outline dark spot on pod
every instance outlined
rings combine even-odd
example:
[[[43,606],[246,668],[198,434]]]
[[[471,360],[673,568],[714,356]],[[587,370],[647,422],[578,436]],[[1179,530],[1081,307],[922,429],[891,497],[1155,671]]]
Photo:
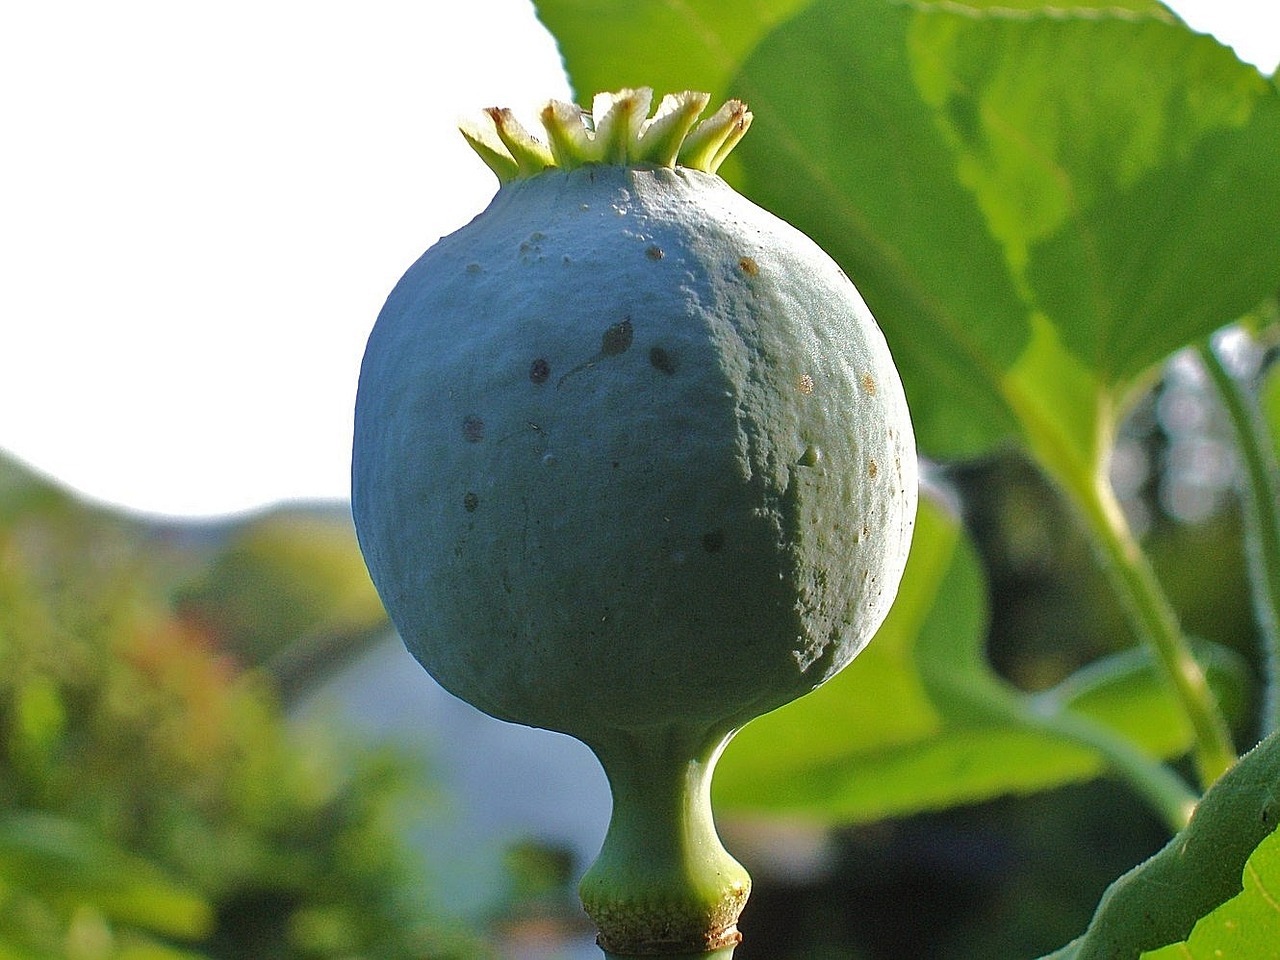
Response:
[[[649,360],[652,366],[663,373],[669,375],[675,374],[678,368],[678,361],[676,356],[660,346],[653,346],[649,353]]]
[[[463,501],[464,509],[469,513],[475,512],[479,504],[479,499],[476,493],[468,491],[464,496]]]
[[[868,460],[867,470],[867,474],[870,479],[875,479],[880,471],[877,463],[874,459]]]
[[[712,553],[720,551],[724,545],[725,539],[725,534],[723,530],[713,530],[704,534],[702,538],[702,545],[705,551]]]
[[[629,317],[607,328],[602,337],[601,352],[602,356],[614,356],[625,352],[632,344],[634,336],[634,327]]]
[[[544,358],[537,358],[532,363],[529,372],[529,378],[535,384],[540,385],[546,382],[550,375],[551,369],[548,361]]]
[[[463,418],[462,425],[463,437],[468,442],[477,443],[483,440],[485,427],[484,422],[480,417],[473,415],[469,415]]]
[[[615,460],[611,463],[612,469],[618,469],[620,465],[619,461]]]
[[[656,245],[649,245],[645,252],[647,257],[652,260],[657,261],[663,259],[664,253],[662,249]]]
[[[877,391],[877,385],[873,376],[869,373],[863,373],[861,379],[861,385],[865,393],[870,396],[874,396]]]
[[[759,272],[759,265],[752,257],[746,256],[742,256],[739,260],[738,264],[742,272],[749,276],[757,276]]]

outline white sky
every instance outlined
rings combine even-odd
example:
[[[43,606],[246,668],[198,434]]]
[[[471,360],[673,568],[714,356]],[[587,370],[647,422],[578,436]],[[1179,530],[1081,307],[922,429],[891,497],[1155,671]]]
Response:
[[[493,103],[530,111],[544,99],[569,95],[554,47],[526,0],[367,0],[363,3],[233,0],[204,5],[158,0],[53,0],[0,7],[0,447],[96,500],[155,514],[206,516],[242,511],[285,499],[347,496],[351,411],[362,345],[387,292],[422,250],[484,208],[497,183],[455,132],[456,118]],[[1280,57],[1280,16],[1271,0],[1181,0],[1173,5],[1190,23],[1235,45],[1240,55],[1271,71]]]

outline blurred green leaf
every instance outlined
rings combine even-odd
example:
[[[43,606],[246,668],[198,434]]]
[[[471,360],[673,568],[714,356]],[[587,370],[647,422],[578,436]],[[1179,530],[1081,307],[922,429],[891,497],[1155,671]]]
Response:
[[[1091,779],[1106,770],[1107,761],[1099,751],[1054,726],[1052,717],[1070,714],[1128,738],[1155,758],[1184,754],[1191,741],[1191,730],[1171,699],[1146,651],[1135,651],[1096,664],[1058,688],[1035,695],[1023,694],[996,676],[985,662],[986,589],[978,560],[958,521],[935,503],[923,499],[905,578],[891,613],[872,643],[849,667],[818,690],[748,725],[733,741],[720,762],[714,787],[717,804],[727,811],[782,811],[833,823],[863,822]],[[1239,658],[1220,648],[1206,647],[1203,656],[1212,684],[1226,702],[1241,703],[1249,680]]]
[[[71,497],[52,482],[16,459],[0,450],[0,525],[8,526],[20,518],[33,514],[40,514],[71,507]]]
[[[0,931],[0,960],[65,960],[51,953],[42,951],[38,952],[28,947],[9,940],[6,933]]]
[[[293,644],[319,634],[352,634],[385,624],[386,618],[359,551],[349,516],[337,511],[281,509],[245,520],[232,529],[202,575],[180,592],[179,609],[214,632],[220,643],[250,664],[259,664],[288,649]]]
[[[180,950],[170,946],[154,943],[129,944],[119,950],[112,960],[206,960],[206,955],[184,950]]]
[[[1267,427],[1270,440],[1276,457],[1280,460],[1280,365],[1272,364],[1265,373],[1259,389],[1259,403],[1264,421]]]
[[[1154,856],[1109,886],[1085,935],[1044,960],[1136,960],[1144,952],[1186,939],[1199,920],[1241,892],[1248,857],[1274,830],[1280,818],[1280,735],[1273,734],[1247,754],[1205,794],[1190,824]],[[1244,960],[1272,960],[1275,952],[1207,954]],[[1263,859],[1269,884],[1276,871],[1273,841]],[[1172,956],[1197,956],[1183,951]],[[1275,939],[1266,944],[1274,948]]]
[[[1199,921],[1186,941],[1143,954],[1143,960],[1216,960],[1227,956],[1241,960],[1275,960],[1280,957],[1280,833],[1274,832],[1259,844],[1246,863],[1242,879],[1242,892]]]
[[[1187,719],[1162,683],[1151,651],[1143,646],[1106,656],[1077,671],[1057,686],[1031,698],[1040,712],[1068,709],[1092,719],[1145,745],[1151,752],[1161,756],[1175,756],[1188,746],[1192,735]],[[1230,719],[1237,720],[1247,715],[1253,680],[1248,662],[1235,651],[1216,644],[1200,642],[1192,645],[1197,661],[1202,665],[1221,707]]]
[[[0,878],[68,906],[89,904],[104,915],[155,932],[193,940],[205,936],[212,928],[213,912],[209,903],[198,893],[166,876],[158,867],[115,845],[107,836],[89,826],[46,813],[0,813]]]
[[[13,749],[44,756],[50,752],[63,733],[67,722],[65,706],[56,683],[47,675],[37,674],[25,680],[16,690],[14,742]]]

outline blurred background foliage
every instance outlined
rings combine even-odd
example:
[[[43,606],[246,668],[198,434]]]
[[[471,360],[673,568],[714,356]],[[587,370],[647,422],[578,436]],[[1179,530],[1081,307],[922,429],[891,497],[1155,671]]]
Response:
[[[490,955],[477,937],[437,913],[430,879],[403,846],[404,827],[433,809],[429,777],[407,753],[355,740],[342,730],[287,721],[276,672],[286,650],[358,649],[361,637],[384,623],[342,511],[284,511],[214,528],[150,525],[87,507],[12,461],[0,460],[0,933],[0,956],[8,960],[159,960],[183,958],[470,958]]]
[[[1112,176],[1113,122],[1080,112],[1098,156],[1066,152],[1061,169],[1103,199],[1061,230],[1036,218],[1060,207],[1034,199],[1040,168],[1018,152],[987,165],[983,123],[1019,116],[1055,150],[1057,127],[1039,105],[1054,92],[1019,84],[1019,43],[1072,55],[1040,71],[1047,87],[1068,90],[1100,50],[1127,67],[1117,88],[1159,69],[1178,90],[1182,63],[1199,64],[1186,123],[1170,125],[1182,152],[1156,144],[1144,157],[1178,160],[1141,189],[1146,214],[1195,200],[1192,177],[1203,169],[1249,229],[1277,202],[1268,180],[1253,200],[1221,168],[1218,133],[1200,131],[1197,110],[1217,124],[1215,69],[1264,107],[1244,155],[1274,159],[1275,85],[1164,18],[1049,17],[1040,22],[946,22],[951,5],[782,0],[736,8],[701,2],[677,6],[544,1],[538,8],[567,51],[580,50],[575,82],[589,90],[620,87],[618,71],[645,62],[645,81],[662,89],[743,87],[751,93],[759,125],[724,171],[814,228],[863,286],[898,352],[931,455],[932,531],[956,548],[943,565],[967,588],[950,608],[955,655],[984,657],[992,672],[973,681],[1033,695],[1054,691],[1084,665],[1123,655],[1132,644],[1125,616],[1060,486],[1046,476],[1042,447],[1010,444],[1029,408],[1050,435],[1102,394],[1132,400],[1111,454],[1112,485],[1189,634],[1213,648],[1210,673],[1243,745],[1255,741],[1261,646],[1250,606],[1231,432],[1194,360],[1182,354],[1153,374],[1148,365],[1222,322],[1276,272],[1280,259],[1194,201],[1197,229],[1176,230],[1129,215],[1129,180]],[[342,507],[291,507],[213,525],[150,523],[89,507],[14,462],[0,458],[0,960],[107,960],[532,957],[514,933],[549,924],[562,934],[572,881],[586,865],[534,838],[510,850],[500,904],[486,923],[460,923],[446,911],[449,881],[405,843],[406,826],[439,808],[437,775],[405,752],[288,710],[388,631]],[[740,960],[968,960],[1038,956],[1081,932],[1108,882],[1164,844],[1168,826],[1121,782],[1063,754],[1026,752],[1044,771],[1022,780],[983,726],[920,695],[908,713],[879,686],[866,684],[842,721],[788,734],[786,714],[749,728],[726,756],[717,787],[725,838],[755,878]],[[1083,271],[1073,239],[1085,233],[1179,265],[1248,258],[1251,271],[1211,270],[1197,279],[1179,330],[1165,322],[1180,287],[1168,284],[1156,303],[1130,274],[1093,276],[1114,312],[1083,317],[1071,295]],[[825,160],[807,173],[849,168],[839,188],[865,206],[834,204],[799,178],[772,174],[794,146],[784,94],[816,111],[820,100],[790,88],[862,69],[856,111],[834,81],[827,90],[848,130],[809,146]],[[1259,308],[1230,352],[1234,373],[1261,397],[1272,429],[1280,420],[1273,302]],[[952,778],[893,769],[895,725],[922,720]],[[882,636],[849,671],[928,688],[929,676],[876,660],[892,653],[913,658],[914,631]],[[919,54],[931,43],[955,53],[952,87],[936,71],[909,78],[888,41]],[[1142,743],[1189,775],[1182,732],[1147,722]],[[595,43],[603,22],[592,11],[626,7],[637,49]],[[919,273],[883,269],[883,238],[896,242]],[[1090,376],[1041,378],[1037,350]],[[830,750],[838,764],[786,767],[802,750]],[[858,12],[884,32],[827,29]],[[991,93],[990,113],[951,95],[976,88]],[[1138,681],[1109,701],[1117,725],[1127,696],[1146,697]],[[1107,6],[1159,14],[1158,3],[1131,0]],[[1114,102],[1160,111],[1159,102],[1120,94]],[[948,297],[964,323],[931,310]],[[1063,342],[1035,339],[1056,322]],[[1117,257],[1139,274],[1151,264]]]

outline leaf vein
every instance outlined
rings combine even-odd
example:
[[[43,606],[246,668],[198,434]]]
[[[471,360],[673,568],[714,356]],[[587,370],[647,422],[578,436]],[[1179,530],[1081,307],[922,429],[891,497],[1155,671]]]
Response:
[[[1252,860],[1245,864],[1245,875],[1252,880],[1255,887],[1262,900],[1276,913],[1280,915],[1280,902],[1266,887]]]

